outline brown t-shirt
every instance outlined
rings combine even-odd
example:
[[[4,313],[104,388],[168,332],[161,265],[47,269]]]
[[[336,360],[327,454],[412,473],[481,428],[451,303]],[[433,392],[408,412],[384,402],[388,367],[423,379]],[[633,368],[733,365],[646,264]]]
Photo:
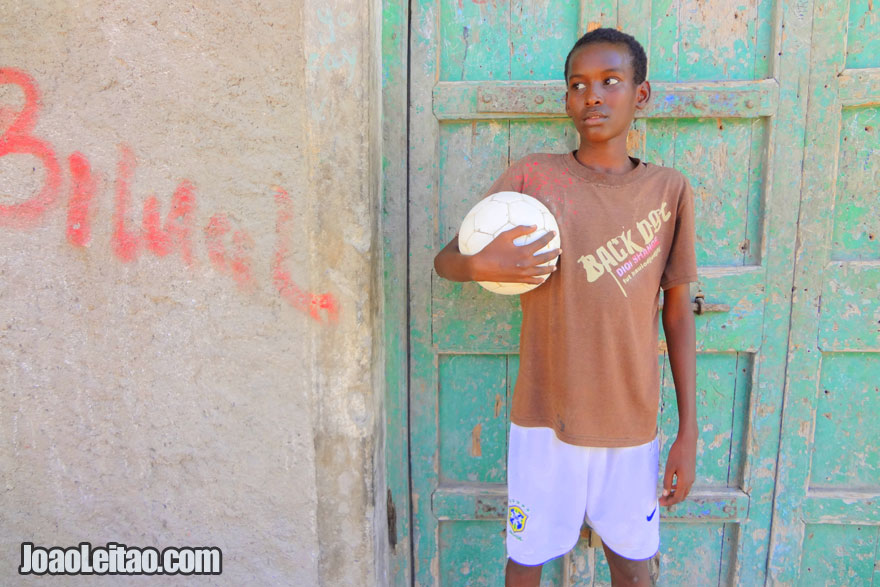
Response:
[[[696,280],[693,194],[686,178],[675,170],[634,160],[635,169],[623,175],[602,174],[585,168],[571,154],[535,154],[514,163],[493,185],[489,192],[516,191],[536,197],[550,209],[559,224],[562,250],[557,270],[543,285],[520,296],[523,314],[520,347],[520,367],[512,405],[511,420],[522,427],[551,427],[562,441],[583,446],[633,446],[649,442],[656,436],[660,383],[658,359],[658,307],[660,290]]]

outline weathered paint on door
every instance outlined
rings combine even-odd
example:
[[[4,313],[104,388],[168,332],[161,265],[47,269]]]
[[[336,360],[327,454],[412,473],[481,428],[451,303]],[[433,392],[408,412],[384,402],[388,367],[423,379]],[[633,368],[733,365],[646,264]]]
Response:
[[[636,35],[647,47],[654,90],[653,106],[630,134],[632,151],[648,160],[678,168],[690,177],[697,195],[699,281],[691,290],[704,296],[707,311],[697,317],[700,445],[697,486],[688,502],[663,514],[661,582],[668,585],[764,584],[771,545],[770,579],[795,585],[810,555],[831,569],[821,577],[849,573],[870,583],[877,542],[877,453],[859,443],[877,444],[877,428],[864,427],[842,444],[861,473],[841,472],[827,448],[815,453],[832,481],[808,482],[818,387],[862,388],[859,405],[843,400],[828,409],[831,425],[816,419],[815,433],[846,435],[848,426],[877,408],[877,320],[877,233],[876,213],[865,221],[858,209],[876,207],[877,134],[870,134],[876,108],[855,106],[879,101],[876,69],[836,77],[841,54],[848,69],[870,67],[862,53],[876,55],[877,19],[869,0],[831,9],[805,1],[737,0],[608,0],[578,3],[555,0],[413,0],[410,31],[409,244],[410,379],[408,401],[412,524],[397,523],[412,544],[412,577],[417,585],[501,585],[504,558],[505,462],[509,399],[516,376],[519,311],[517,300],[490,295],[473,284],[451,284],[430,273],[432,255],[455,234],[459,220],[494,178],[513,160],[530,152],[574,149],[577,138],[563,114],[561,63],[581,32],[598,25],[617,26]],[[572,554],[547,566],[544,584],[603,584],[609,580],[603,557],[583,540]],[[661,436],[665,443],[675,429],[673,392],[661,342],[657,358],[664,365]],[[838,142],[830,140],[822,119],[849,123]],[[864,30],[849,41],[862,51],[841,50],[841,27]],[[827,166],[838,149],[847,179],[839,180]],[[823,542],[840,536],[848,540],[834,555],[821,552]],[[804,161],[804,131],[811,98],[811,124]],[[833,222],[827,213],[836,187],[839,199]],[[389,486],[401,487],[399,466],[389,474]],[[773,503],[777,458],[781,464],[776,509]],[[840,212],[840,193],[847,193],[849,212]],[[859,565],[833,561],[854,555]],[[400,40],[386,43],[400,56]],[[842,505],[856,500],[855,514]],[[386,280],[386,291],[402,291]]]
[[[778,584],[831,585],[880,585],[880,325],[880,82],[880,2],[852,0],[815,4],[814,13],[804,167],[787,378],[769,569],[769,579]]]

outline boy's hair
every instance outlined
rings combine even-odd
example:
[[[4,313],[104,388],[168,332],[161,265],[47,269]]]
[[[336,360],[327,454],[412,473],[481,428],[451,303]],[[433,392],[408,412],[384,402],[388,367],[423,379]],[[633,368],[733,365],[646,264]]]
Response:
[[[564,73],[566,82],[568,81],[570,61],[575,51],[586,45],[594,43],[608,43],[625,45],[630,53],[634,76],[634,83],[638,85],[645,81],[647,72],[647,58],[644,48],[635,38],[628,34],[612,28],[598,28],[585,34],[574,44],[565,61]]]

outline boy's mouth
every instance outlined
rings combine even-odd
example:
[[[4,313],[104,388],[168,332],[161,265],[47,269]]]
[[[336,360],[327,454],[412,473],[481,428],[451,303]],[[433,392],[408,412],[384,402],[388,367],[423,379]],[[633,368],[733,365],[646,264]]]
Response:
[[[597,111],[591,111],[584,114],[582,118],[585,122],[595,122],[603,120],[607,116],[601,112]]]

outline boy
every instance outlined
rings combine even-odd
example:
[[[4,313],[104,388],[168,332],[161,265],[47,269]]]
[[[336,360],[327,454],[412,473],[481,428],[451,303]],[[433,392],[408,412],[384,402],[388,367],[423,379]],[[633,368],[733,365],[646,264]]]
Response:
[[[644,50],[633,37],[612,29],[597,29],[581,37],[565,60],[566,110],[581,138],[577,151],[563,155],[533,154],[513,164],[487,192],[516,191],[535,196],[551,210],[558,221],[565,255],[559,249],[535,255],[553,237],[550,233],[530,245],[516,247],[512,240],[535,229],[522,226],[506,231],[475,256],[460,255],[455,237],[434,259],[438,275],[456,281],[540,282],[538,276],[553,273],[542,286],[523,295],[519,374],[513,398],[508,459],[508,508],[506,585],[539,585],[542,564],[573,549],[584,518],[601,535],[614,586],[651,583],[649,562],[659,550],[658,504],[668,507],[686,498],[694,479],[697,431],[695,401],[695,337],[689,283],[696,280],[693,195],[685,177],[671,169],[650,165],[628,156],[625,142],[636,111],[647,106],[651,93]],[[668,457],[660,500],[655,493],[658,464],[657,415],[660,382],[657,355],[659,290],[664,290],[663,322],[677,398],[679,430]],[[540,266],[559,255],[556,267]]]

